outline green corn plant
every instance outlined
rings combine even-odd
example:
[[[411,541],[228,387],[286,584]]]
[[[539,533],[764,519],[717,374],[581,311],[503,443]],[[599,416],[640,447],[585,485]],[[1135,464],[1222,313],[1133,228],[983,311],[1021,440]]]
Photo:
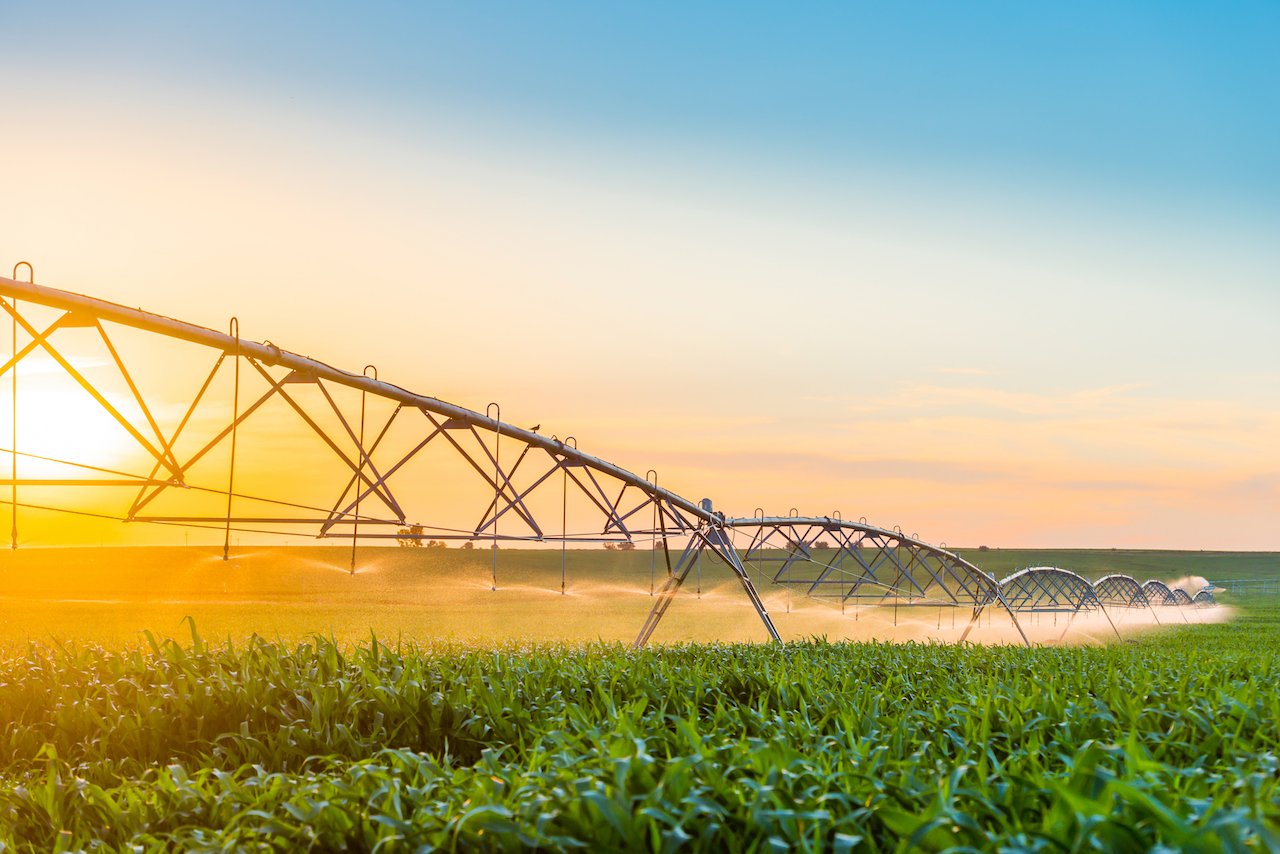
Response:
[[[351,648],[319,636],[291,646],[257,637],[240,646],[206,643],[192,627],[189,643],[146,636],[132,648],[29,644],[0,659],[0,840],[5,850],[704,851],[1205,851],[1276,851],[1280,825],[1280,698],[1274,623],[1255,621],[1252,633],[1217,625],[1193,626],[1105,648],[1021,648],[809,641],[765,646],[698,643],[637,651],[614,644],[385,645],[375,638]]]

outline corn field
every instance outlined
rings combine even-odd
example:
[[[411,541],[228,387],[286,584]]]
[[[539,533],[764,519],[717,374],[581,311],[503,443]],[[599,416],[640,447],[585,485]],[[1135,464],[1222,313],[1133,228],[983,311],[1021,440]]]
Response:
[[[351,649],[320,637],[291,647],[257,638],[244,645],[205,643],[192,625],[189,641],[145,639],[128,649],[31,643],[0,661],[0,843],[5,851],[725,851],[1273,851],[1280,847],[1280,699],[1275,622],[1266,614],[1224,625],[1187,627],[1104,648],[1036,648],[805,642],[776,645],[688,645],[635,651],[616,645],[388,646],[374,639]]]

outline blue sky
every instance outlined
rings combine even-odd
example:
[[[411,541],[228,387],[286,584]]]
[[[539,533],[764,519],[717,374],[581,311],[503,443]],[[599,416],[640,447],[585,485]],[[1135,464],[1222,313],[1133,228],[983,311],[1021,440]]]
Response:
[[[734,4],[445,4],[320,6],[315,4],[0,4],[0,104],[11,128],[0,141],[0,264],[31,257],[43,281],[220,327],[237,312],[249,333],[342,364],[378,363],[393,381],[480,408],[495,398],[518,420],[565,424],[601,454],[640,471],[662,460],[667,481],[748,511],[760,504],[868,517],[946,539],[1045,545],[1280,546],[1280,367],[1274,344],[1280,269],[1280,8],[1274,4],[841,4],[792,7]],[[1247,543],[1204,520],[1247,524]]]
[[[37,76],[53,69],[153,80],[264,99],[298,98],[322,111],[344,102],[383,117],[427,121],[433,111],[520,131],[635,145],[707,147],[784,158],[804,156],[816,166],[864,166],[867,162],[1050,183],[1077,183],[1182,200],[1255,203],[1273,213],[1280,175],[1273,154],[1280,141],[1280,68],[1273,49],[1280,35],[1280,9],[1273,4],[1080,3],[1076,4],[813,4],[800,8],[758,4],[368,4],[226,4],[202,8],[183,3],[106,7],[57,3],[5,9],[10,75],[33,63]]]

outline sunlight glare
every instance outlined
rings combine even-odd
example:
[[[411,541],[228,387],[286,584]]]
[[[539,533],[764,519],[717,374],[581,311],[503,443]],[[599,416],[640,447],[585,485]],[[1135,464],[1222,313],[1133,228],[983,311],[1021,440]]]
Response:
[[[31,377],[20,376],[18,394],[17,451],[59,460],[117,469],[132,464],[135,468],[143,463],[139,446],[102,406],[67,376],[40,375]],[[51,462],[19,456],[18,461],[19,477],[54,477],[81,478],[95,475]],[[0,444],[8,450],[12,440],[13,408],[8,376],[0,379]],[[107,398],[121,412],[126,402]]]

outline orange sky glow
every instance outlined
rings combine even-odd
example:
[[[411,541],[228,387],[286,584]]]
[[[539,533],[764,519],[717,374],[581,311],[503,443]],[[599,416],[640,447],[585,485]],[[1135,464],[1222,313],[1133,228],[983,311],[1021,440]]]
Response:
[[[1280,549],[1280,372],[1273,329],[1280,312],[1278,212],[1267,203],[1199,190],[1128,185],[1111,175],[860,153],[827,158],[693,134],[615,132],[453,101],[433,106],[282,83],[109,65],[102,73],[65,61],[7,58],[0,107],[23,121],[0,138],[0,274],[29,259],[38,282],[222,330],[237,315],[242,333],[353,371],[375,363],[383,380],[477,410],[499,401],[504,421],[578,439],[580,448],[639,474],[656,468],[661,485],[730,513],[842,514],[958,546]],[[48,357],[35,355],[19,369],[18,450],[145,475],[149,460]],[[246,427],[238,464],[244,489],[328,506],[345,475],[283,407]],[[118,345],[164,426],[175,425],[217,353],[121,331]],[[182,543],[184,531],[25,510],[22,544]],[[472,473],[425,459],[411,497],[424,515],[450,516],[450,498],[484,490]],[[86,330],[65,330],[66,351],[87,377],[100,377],[122,410],[133,404]],[[118,515],[129,491],[31,491],[22,500]],[[209,436],[230,416],[229,380],[220,375],[190,434]],[[220,447],[193,471],[194,480],[224,489],[228,459]],[[20,477],[52,476],[50,464],[23,458]],[[0,426],[11,421],[7,374],[0,383]],[[221,543],[220,531],[193,529],[190,542]],[[216,495],[189,504],[220,512]]]

